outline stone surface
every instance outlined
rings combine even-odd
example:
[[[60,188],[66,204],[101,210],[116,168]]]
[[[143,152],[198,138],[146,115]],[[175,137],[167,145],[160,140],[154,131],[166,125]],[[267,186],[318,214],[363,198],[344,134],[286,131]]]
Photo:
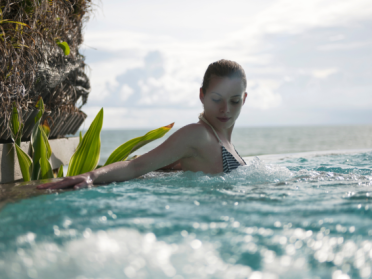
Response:
[[[0,144],[0,184],[12,182],[23,178],[20,169],[16,153],[13,147],[13,144]],[[50,140],[49,141],[52,150],[52,154],[50,159],[51,163],[53,169],[58,169],[62,165],[66,165],[69,161],[75,150],[79,142],[79,137],[74,137],[72,138],[65,138]],[[29,147],[29,142],[21,142],[21,147],[27,154]]]

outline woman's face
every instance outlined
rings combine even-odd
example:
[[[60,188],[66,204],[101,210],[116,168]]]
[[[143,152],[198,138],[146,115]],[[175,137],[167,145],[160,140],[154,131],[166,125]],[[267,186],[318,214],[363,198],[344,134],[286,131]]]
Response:
[[[242,107],[246,100],[247,94],[244,90],[244,85],[241,78],[233,78],[212,76],[205,95],[200,88],[200,99],[204,106],[204,114],[214,127],[229,128],[233,126],[240,113]]]

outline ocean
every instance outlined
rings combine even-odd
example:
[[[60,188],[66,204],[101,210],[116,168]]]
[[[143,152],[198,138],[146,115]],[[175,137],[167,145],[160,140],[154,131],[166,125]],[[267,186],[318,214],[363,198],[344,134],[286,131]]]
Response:
[[[355,149],[372,148],[372,125],[366,126],[329,126],[287,127],[259,127],[235,128],[232,135],[232,142],[239,153],[242,157],[260,155],[290,153],[312,151]],[[104,164],[111,153],[114,149],[123,143],[135,137],[142,136],[152,129],[142,129],[140,130],[102,130],[101,135],[101,151],[100,164]],[[178,129],[173,128],[170,132],[163,137],[148,144],[135,152],[133,155],[141,155],[153,149],[163,142],[173,133]]]

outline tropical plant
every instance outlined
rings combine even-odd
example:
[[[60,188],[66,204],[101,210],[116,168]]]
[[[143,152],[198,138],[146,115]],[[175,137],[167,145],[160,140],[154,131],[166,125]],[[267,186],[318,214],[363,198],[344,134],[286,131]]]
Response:
[[[103,109],[101,109],[83,137],[80,132],[80,142],[75,152],[72,156],[69,163],[67,174],[66,176],[72,176],[84,173],[93,170],[97,167],[100,156],[100,134],[103,122]],[[174,123],[154,130],[153,130],[142,136],[130,140],[121,145],[113,151],[103,166],[117,162],[126,160],[128,156],[141,147],[152,141],[162,137],[173,127]]]
[[[52,152],[48,139],[50,132],[50,128],[46,120],[41,125],[41,120],[45,109],[41,96],[36,105],[38,112],[35,118],[35,125],[31,134],[30,149],[31,157],[21,149],[21,139],[24,126],[15,103],[13,103],[13,107],[10,126],[11,130],[11,136],[17,155],[24,182],[25,181],[53,178],[53,171],[49,160],[51,156]],[[103,123],[103,107],[96,116],[83,137],[80,131],[78,147],[70,159],[66,176],[72,176],[81,174],[96,169],[100,158],[100,145],[101,147],[100,135]],[[142,136],[130,140],[121,145],[113,151],[104,165],[107,165],[115,162],[127,160],[129,155],[143,146],[152,141],[162,137],[173,127],[174,123],[154,130],[153,130]],[[63,166],[60,166],[57,177],[63,177]]]
[[[10,126],[11,132],[11,137],[14,143],[21,171],[24,181],[36,180],[49,178],[53,178],[53,173],[51,165],[49,161],[52,151],[48,139],[50,129],[46,121],[41,125],[41,119],[45,109],[42,98],[40,97],[36,105],[38,111],[35,120],[35,124],[31,134],[30,151],[32,158],[25,152],[21,148],[21,139],[24,125],[21,121],[21,117],[15,103],[13,103],[13,107]]]

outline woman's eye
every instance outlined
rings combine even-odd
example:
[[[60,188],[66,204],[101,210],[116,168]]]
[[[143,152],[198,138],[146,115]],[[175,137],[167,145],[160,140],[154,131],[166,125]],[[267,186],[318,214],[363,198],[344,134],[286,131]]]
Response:
[[[240,100],[236,101],[231,101],[232,104],[239,104],[240,102]]]
[[[217,103],[218,102],[221,100],[217,99],[219,100],[212,99],[213,101]]]

